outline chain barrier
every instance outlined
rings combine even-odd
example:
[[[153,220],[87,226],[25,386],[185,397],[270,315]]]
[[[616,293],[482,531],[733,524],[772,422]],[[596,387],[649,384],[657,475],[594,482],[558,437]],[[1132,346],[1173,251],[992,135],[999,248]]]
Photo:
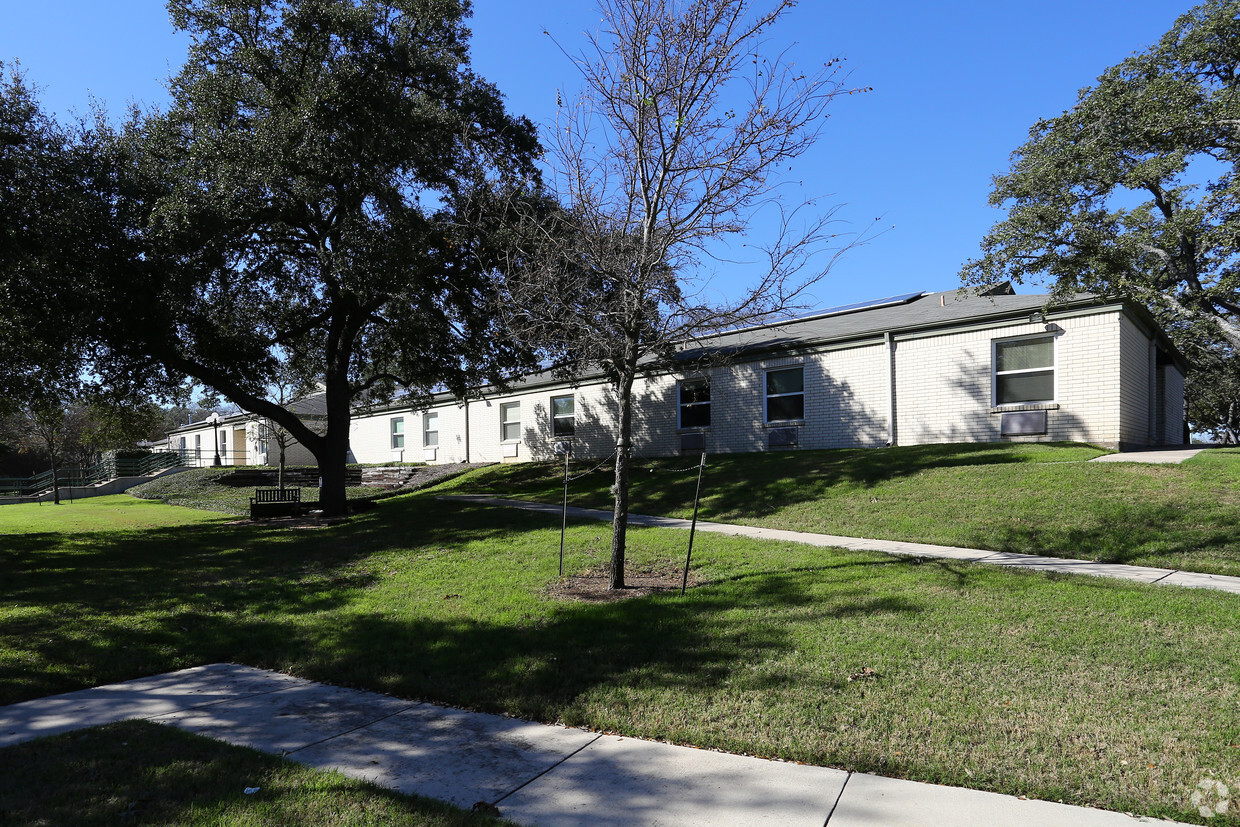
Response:
[[[688,467],[675,469],[653,468],[647,469],[649,473],[683,473],[697,470],[705,464],[700,460],[699,463]]]
[[[596,471],[616,456],[616,452],[614,450],[613,453],[604,459],[591,469],[568,478],[567,478],[566,482],[571,482],[593,473]]]

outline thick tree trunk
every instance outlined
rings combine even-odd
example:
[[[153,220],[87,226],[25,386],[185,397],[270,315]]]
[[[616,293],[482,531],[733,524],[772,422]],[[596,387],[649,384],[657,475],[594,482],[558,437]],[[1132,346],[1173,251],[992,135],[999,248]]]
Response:
[[[321,481],[320,496],[320,505],[325,516],[341,516],[347,513],[346,466],[348,439],[347,409],[343,426],[336,425],[329,414],[328,434],[323,443],[322,452],[317,456]]]
[[[632,450],[631,434],[632,428],[632,392],[633,378],[631,374],[624,377],[618,390],[618,426],[614,483],[613,484],[614,508],[609,589],[625,589],[624,573],[629,502],[630,469]]]
[[[327,419],[327,430],[316,452],[321,480],[320,505],[325,516],[341,516],[347,513],[346,466],[350,425],[350,396],[346,377],[329,377],[325,395]]]

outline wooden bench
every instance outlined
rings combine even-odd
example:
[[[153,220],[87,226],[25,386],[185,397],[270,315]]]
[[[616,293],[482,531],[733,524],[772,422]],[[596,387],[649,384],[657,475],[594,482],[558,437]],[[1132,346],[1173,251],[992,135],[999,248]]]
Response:
[[[254,494],[250,499],[250,511],[251,519],[280,516],[292,516],[303,512],[304,507],[301,501],[301,489],[297,487],[281,489],[277,488],[271,489],[256,488]]]

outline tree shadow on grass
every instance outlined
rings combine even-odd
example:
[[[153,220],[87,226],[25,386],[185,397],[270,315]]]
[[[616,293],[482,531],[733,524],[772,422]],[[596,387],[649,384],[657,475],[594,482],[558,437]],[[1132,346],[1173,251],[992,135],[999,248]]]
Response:
[[[482,825],[498,823],[485,816],[457,810],[439,802],[407,796],[343,776],[311,770],[280,758],[147,722],[127,721],[14,745],[3,750],[6,771],[0,774],[0,819],[5,824],[64,824],[85,825],[211,823],[308,823],[308,819],[330,823],[404,823],[426,825]],[[240,792],[245,786],[257,788],[252,798]]]
[[[757,575],[698,587],[685,597],[660,595],[606,604],[581,602],[555,605],[547,615],[525,624],[503,624],[466,619],[453,622],[384,616],[350,617],[322,632],[322,640],[310,641],[298,674],[330,682],[344,681],[409,698],[436,700],[488,711],[503,711],[540,720],[573,720],[575,706],[596,690],[622,691],[627,687],[665,689],[688,695],[707,693],[725,684],[740,667],[777,660],[795,647],[795,640],[805,627],[860,616],[907,614],[922,611],[917,602],[899,597],[874,597],[862,589],[840,589],[825,597],[815,586],[815,568]],[[798,676],[767,673],[766,682],[789,683]],[[808,611],[788,612],[794,607],[813,607]]]
[[[12,613],[0,615],[0,642],[18,654],[0,673],[0,704],[211,662],[230,661],[286,671],[333,683],[554,720],[594,689],[652,684],[689,692],[706,691],[726,680],[738,665],[779,659],[800,627],[856,617],[921,611],[912,601],[874,595],[844,572],[886,566],[886,561],[857,558],[850,563],[758,572],[697,587],[687,597],[661,596],[604,604],[533,601],[514,614],[464,610],[455,617],[411,615],[400,603],[370,603],[363,614],[356,598],[384,576],[365,558],[395,548],[411,555],[451,549],[476,539],[519,538],[525,528],[547,529],[547,517],[411,498],[393,501],[376,514],[328,529],[272,531],[245,526],[197,526],[122,535],[92,536],[90,543],[69,551],[32,546],[4,556],[0,564]],[[469,577],[464,562],[453,576]]]
[[[719,519],[719,515],[734,514],[758,519],[803,502],[821,500],[829,490],[842,484],[867,488],[929,470],[967,466],[1019,464],[1029,462],[1044,446],[1020,446],[1000,443],[908,445],[890,449],[869,448],[710,455],[703,484],[703,519]],[[697,476],[690,471],[671,475],[667,470],[695,464],[690,457],[635,461],[631,494],[633,512],[673,515],[692,508]],[[516,497],[526,496],[557,500],[562,490],[563,466],[555,463],[529,463],[509,467],[459,483],[457,487],[462,492],[485,492]],[[597,507],[609,501],[610,471],[609,467],[572,481],[569,492],[570,504]],[[1087,458],[1098,454],[1093,448],[1071,443],[1048,443],[1050,447],[1078,447]],[[574,467],[572,473],[587,470]]]

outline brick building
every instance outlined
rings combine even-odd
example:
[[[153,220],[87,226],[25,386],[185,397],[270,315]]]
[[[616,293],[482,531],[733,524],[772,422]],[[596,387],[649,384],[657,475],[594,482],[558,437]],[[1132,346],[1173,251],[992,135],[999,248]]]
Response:
[[[855,447],[961,442],[1073,440],[1123,449],[1184,442],[1183,392],[1186,364],[1148,313],[1132,303],[1086,295],[1048,309],[1045,295],[1017,295],[1004,284],[983,295],[952,292],[910,294],[831,310],[791,321],[720,334],[677,354],[677,367],[639,380],[635,387],[634,450],[638,456]],[[541,373],[524,379],[505,391],[485,390],[469,401],[437,396],[427,407],[395,404],[353,418],[350,446],[357,461],[508,462],[551,458],[557,441],[571,439],[576,457],[606,456],[615,449],[615,400],[601,376],[584,376],[571,383]]]

